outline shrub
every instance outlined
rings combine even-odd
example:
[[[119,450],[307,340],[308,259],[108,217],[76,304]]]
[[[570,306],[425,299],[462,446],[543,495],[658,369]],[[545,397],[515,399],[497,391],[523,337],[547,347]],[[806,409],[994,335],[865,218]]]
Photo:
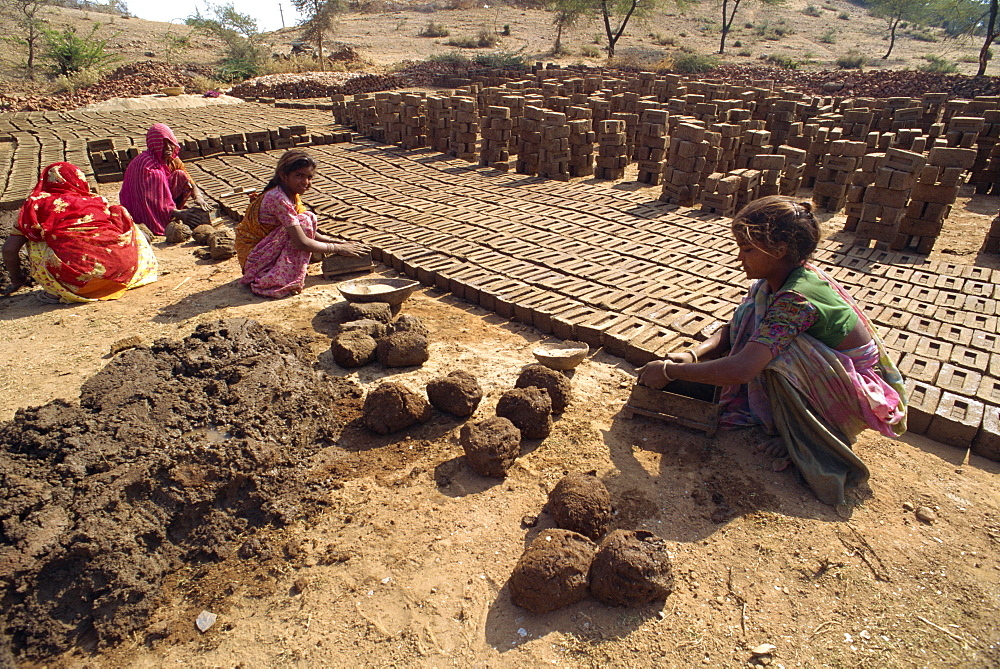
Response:
[[[924,65],[918,66],[919,71],[931,73],[953,73],[957,71],[957,65],[953,62],[946,59],[940,56],[932,54],[928,54],[922,57],[928,62]]]
[[[95,68],[83,68],[81,70],[64,75],[57,76],[53,82],[53,93],[59,93],[66,92],[71,94],[76,92],[78,89],[93,85],[99,81],[100,77],[100,71]]]
[[[745,57],[751,57],[752,53],[750,49],[748,48],[746,49],[741,49],[737,54],[738,56]]]
[[[760,58],[768,64],[787,69],[793,70],[798,68],[800,64],[798,61],[791,56],[784,54],[769,54]]]
[[[836,62],[837,66],[843,69],[861,69],[868,62],[868,57],[864,54],[856,50],[851,50],[837,58]]]
[[[716,57],[711,55],[692,53],[685,53],[675,57],[671,70],[678,73],[692,74],[704,73],[714,68],[718,65],[718,61]]]
[[[836,43],[836,30],[833,28],[829,28],[819,36],[818,41],[825,44],[832,44]]]
[[[476,36],[459,37],[450,39],[446,44],[449,46],[453,46],[461,48],[486,48],[495,46],[499,41],[499,37],[494,33],[487,29],[481,29]]]
[[[660,46],[672,46],[676,45],[676,39],[672,36],[668,35],[664,35],[661,33],[652,33],[651,37],[654,43]]]
[[[192,93],[204,93],[211,90],[216,90],[220,88],[219,84],[206,76],[196,74],[191,76],[191,82],[188,88]]]
[[[743,46],[743,44],[741,40],[735,40],[731,45],[735,48],[739,48]]]
[[[842,11],[838,14],[837,18],[841,20],[848,20],[850,19],[850,15],[846,11]]]
[[[503,36],[510,36],[511,34],[511,28],[509,24],[504,24],[501,34]]]
[[[485,54],[478,54],[473,58],[473,62],[479,66],[499,69],[524,70],[528,69],[528,63],[522,54],[502,51]]]
[[[788,35],[794,34],[795,30],[782,19],[773,25],[768,22],[757,25],[754,29],[754,34],[767,40],[776,41]]]
[[[580,48],[580,55],[587,58],[596,58],[600,57],[601,53],[600,49],[595,46],[590,45],[586,45]]]
[[[84,36],[78,35],[75,27],[67,27],[60,31],[42,28],[42,32],[46,42],[45,56],[53,61],[58,74],[66,76],[88,69],[98,69],[117,60],[117,55],[105,52],[108,40],[116,37],[118,32],[106,39],[100,40],[94,36],[101,26],[96,22],[89,33]]]
[[[814,17],[818,17],[821,15],[821,11],[815,6],[810,4],[806,8],[802,10],[802,13],[808,16]]]
[[[444,26],[441,24],[437,24],[432,20],[416,35],[419,37],[438,38],[443,37],[447,37],[450,35],[450,31]]]
[[[908,33],[911,38],[918,41],[934,43],[939,42],[940,38],[928,31],[912,31]]]
[[[472,64],[472,60],[468,57],[458,52],[450,52],[452,53],[440,54],[435,54],[428,57],[427,61],[439,63],[456,67],[467,67]]]
[[[602,44],[605,37],[604,33],[595,33],[592,39],[592,43],[598,45]]]

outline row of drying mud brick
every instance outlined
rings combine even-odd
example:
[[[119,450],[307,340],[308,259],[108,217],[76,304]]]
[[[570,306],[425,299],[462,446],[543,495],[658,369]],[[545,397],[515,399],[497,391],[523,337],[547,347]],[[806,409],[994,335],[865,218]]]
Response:
[[[699,204],[706,210],[730,216],[740,203],[768,194],[793,194],[802,185],[812,189],[816,204],[834,212],[849,207],[848,228],[865,244],[875,241],[897,249],[911,247],[924,254],[931,249],[961,185],[970,175],[980,185],[999,169],[1000,98],[958,103],[930,93],[919,100],[910,98],[837,100],[784,98],[763,89],[740,90],[711,84],[698,93],[683,93],[696,85],[663,79],[644,80],[662,84],[660,96],[604,89],[588,94],[587,78],[563,82],[508,82],[502,87],[479,89],[473,84],[453,95],[392,92],[333,97],[334,117],[374,139],[411,148],[429,146],[469,161],[477,160],[476,133],[481,129],[484,152],[479,164],[506,170],[513,155],[517,172],[564,180],[574,176],[622,179],[626,165],[637,162],[637,181],[654,186],[663,181],[662,199],[684,205]],[[926,154],[924,162],[938,170],[917,170],[915,177],[896,179],[888,186],[874,183],[886,150]],[[860,162],[864,156],[872,157],[862,170]],[[900,171],[898,154],[891,171]],[[983,116],[958,116],[962,113],[979,113]]]
[[[597,246],[581,241],[595,236],[563,213],[539,220],[535,228],[513,225],[502,212],[523,207],[515,201],[498,201],[496,217],[472,214],[451,203],[423,207],[419,223],[392,217],[392,203],[380,196],[368,204],[316,206],[328,232],[374,243],[377,257],[427,284],[450,290],[458,296],[561,337],[582,339],[638,364],[707,336],[727,319],[745,287],[742,274],[732,268],[724,235],[725,221],[715,223],[715,234],[697,231],[710,223],[676,215],[636,220],[635,236],[659,234],[656,244],[637,244],[625,237]],[[997,342],[996,275],[986,268],[932,262],[910,269],[919,257],[854,247],[848,256],[822,251],[818,259],[834,266],[832,273],[849,286],[886,336],[886,342],[903,369],[915,398],[911,428],[949,443],[968,442],[986,425],[979,442],[989,439],[993,412],[1000,403],[1000,362],[991,356]],[[343,198],[335,180],[318,184],[312,202]],[[703,250],[694,254],[670,253],[668,240],[692,242]],[[265,180],[272,160],[262,155],[254,167],[258,180]],[[326,212],[335,211],[342,222],[329,222]],[[238,175],[233,173],[225,187],[236,188]],[[322,155],[321,162],[336,162]]]
[[[43,167],[54,162],[66,160],[80,167],[92,183],[120,181],[129,161],[145,148],[145,135],[151,124],[167,121],[183,145],[181,157],[186,160],[222,152],[241,152],[350,141],[352,137],[351,131],[330,124],[329,115],[319,111],[276,111],[274,107],[251,104],[241,104],[192,109],[160,110],[139,110],[112,112],[59,112],[7,114],[0,121],[0,180],[3,195],[0,199],[0,208],[17,209],[33,188]]]

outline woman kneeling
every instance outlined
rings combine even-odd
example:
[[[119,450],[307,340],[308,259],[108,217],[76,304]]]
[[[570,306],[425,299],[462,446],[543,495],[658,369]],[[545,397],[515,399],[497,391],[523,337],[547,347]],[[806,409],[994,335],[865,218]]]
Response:
[[[851,449],[855,437],[867,427],[891,437],[905,433],[906,401],[901,377],[869,321],[844,288],[808,260],[818,245],[820,231],[809,204],[786,197],[770,196],[750,203],[734,217],[732,229],[746,277],[756,280],[729,323],[708,340],[688,350],[645,365],[640,372],[640,383],[660,389],[674,378],[722,386],[723,426],[732,427],[760,424],[770,434],[781,437],[767,449],[778,458],[777,469],[793,462],[820,500],[831,505],[845,503],[845,490],[868,481],[869,469]]]
[[[252,202],[236,230],[236,244],[237,256],[243,270],[241,283],[248,284],[255,294],[270,297],[281,297],[301,293],[309,262],[313,253],[357,256],[369,249],[363,244],[333,239],[318,233],[316,214],[306,210],[300,198],[311,186],[316,167],[314,159],[305,151],[291,150],[282,155],[276,167],[275,174],[258,197]]]

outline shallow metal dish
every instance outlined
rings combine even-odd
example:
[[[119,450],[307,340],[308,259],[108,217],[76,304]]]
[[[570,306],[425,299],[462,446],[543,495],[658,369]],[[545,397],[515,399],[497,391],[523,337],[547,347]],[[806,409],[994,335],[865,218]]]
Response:
[[[165,87],[161,89],[161,94],[168,96],[178,96],[184,93],[184,86],[171,86],[169,87]]]
[[[534,349],[533,354],[538,362],[552,369],[561,370],[570,370],[579,365],[585,358],[590,351],[587,343],[575,341],[544,344]]]
[[[416,281],[405,279],[377,278],[363,278],[346,281],[338,284],[337,288],[348,302],[384,302],[394,306],[400,305],[413,293],[420,284]]]

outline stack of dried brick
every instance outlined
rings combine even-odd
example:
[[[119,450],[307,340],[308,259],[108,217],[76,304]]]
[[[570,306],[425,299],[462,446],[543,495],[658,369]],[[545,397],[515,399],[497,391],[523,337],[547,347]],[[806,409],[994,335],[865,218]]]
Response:
[[[482,130],[482,144],[480,154],[479,164],[504,171],[509,171],[509,147],[512,127],[511,110],[505,106],[490,106],[486,108],[486,116],[483,120],[484,126]]]
[[[403,107],[402,112],[402,135],[400,144],[405,149],[412,149],[427,146],[427,107],[424,95],[417,93],[407,93],[402,96]]]
[[[331,99],[333,117],[336,123],[342,125],[350,125],[352,121],[350,118],[346,95],[342,94],[332,94]]]
[[[638,169],[637,182],[652,185],[659,185],[666,156],[667,139],[667,126],[669,119],[669,111],[656,109],[647,109],[642,112],[636,140],[636,157]]]
[[[475,98],[462,96],[451,96],[450,101],[452,116],[449,131],[450,132],[448,154],[457,158],[471,162],[477,160],[479,132],[479,117],[477,111],[477,102]]]
[[[719,156],[716,165],[717,172],[727,172],[737,167],[737,156],[741,142],[742,131],[739,125],[732,123],[716,123],[711,126],[711,130],[718,133],[720,138],[719,149]]]
[[[731,217],[736,213],[737,205],[737,194],[741,184],[741,177],[737,175],[718,172],[712,174],[705,180],[698,198],[698,202],[701,206],[701,210]]]
[[[702,126],[691,123],[680,123],[672,131],[668,161],[663,173],[663,185],[660,200],[686,206],[692,206],[698,197],[701,177],[710,145],[706,138],[706,129]]]
[[[867,142],[840,139],[830,142],[827,155],[823,158],[822,167],[818,170],[813,188],[813,202],[831,212],[840,211],[846,203],[847,188],[851,173],[856,169],[860,159],[867,152]]]
[[[824,157],[827,155],[830,143],[840,138],[842,132],[839,127],[823,126],[816,124],[807,124],[804,129],[804,134],[809,138],[805,166],[803,170],[803,185],[807,188],[813,188],[817,180],[817,176]]]
[[[517,159],[515,163],[515,169],[517,173],[530,175],[537,174],[539,169],[539,159],[542,136],[542,120],[546,111],[541,107],[526,103],[524,110],[524,114],[521,120],[521,130],[517,140]]]
[[[596,160],[595,177],[602,179],[609,179],[614,180],[624,178],[625,169],[629,161],[627,153],[628,149],[626,142],[625,127],[625,121],[609,119],[598,122],[598,156]]]
[[[753,157],[750,164],[750,168],[760,171],[760,177],[759,196],[761,197],[780,194],[780,184],[782,172],[785,166],[785,156],[781,154],[761,154]]]
[[[857,240],[866,242],[871,240],[888,245],[896,244],[900,223],[913,186],[926,162],[923,155],[890,147],[885,153],[881,167],[876,166],[874,184],[865,188],[862,201],[863,205],[855,230],[855,236]]]
[[[770,153],[771,145],[770,147],[771,134],[769,131],[761,129],[752,129],[744,132],[742,141],[737,159],[737,166],[741,168],[746,168],[750,167],[753,160],[757,155]]]
[[[801,186],[806,158],[806,150],[787,145],[777,147],[777,153],[785,157],[784,165],[779,183],[779,194],[784,195],[795,195]]]
[[[402,95],[395,92],[378,92],[376,96],[376,109],[379,116],[379,123],[384,130],[384,142],[391,144],[401,144],[404,127],[402,117],[403,110]]]
[[[360,134],[374,139],[373,134],[383,135],[380,128],[378,132],[373,130],[378,124],[378,116],[376,108],[376,102],[373,95],[361,93],[354,96],[354,100],[356,104],[354,107],[354,124]]]
[[[1000,214],[993,219],[989,230],[982,246],[981,251],[987,253],[1000,254]]]
[[[969,182],[975,185],[977,194],[1000,194],[1000,110],[987,110],[984,114],[984,127],[979,134],[976,144],[977,158],[971,170],[972,173]]]
[[[452,113],[449,97],[430,95],[427,99],[427,115],[428,145],[435,150],[444,153],[448,151],[450,140],[450,125]]]
[[[545,111],[543,115],[541,130],[541,143],[539,153],[538,175],[543,177],[563,181],[569,181],[569,138],[570,130],[565,112]]]
[[[569,162],[569,175],[575,177],[591,176],[594,172],[594,144],[596,140],[596,134],[593,130],[593,112],[588,106],[574,105],[567,108],[566,113],[570,129],[569,142],[570,157]]]
[[[899,236],[893,246],[894,250],[913,246],[919,253],[930,253],[963,183],[967,169],[975,162],[976,150],[971,148],[934,147],[930,150],[926,165],[921,171],[900,225]]]

